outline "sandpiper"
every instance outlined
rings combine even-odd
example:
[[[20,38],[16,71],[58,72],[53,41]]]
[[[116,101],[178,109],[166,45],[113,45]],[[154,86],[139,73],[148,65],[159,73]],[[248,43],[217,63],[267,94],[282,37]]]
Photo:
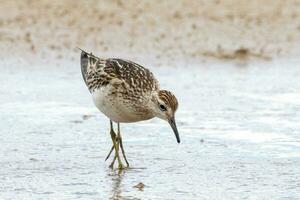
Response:
[[[149,70],[136,63],[124,59],[112,58],[105,59],[97,57],[80,49],[81,51],[81,69],[83,78],[92,96],[94,103],[98,109],[110,119],[110,133],[113,144],[105,160],[109,158],[114,149],[115,155],[110,165],[111,169],[117,159],[118,163],[118,168],[121,169],[124,167],[118,152],[120,147],[124,158],[128,168],[129,166],[125,153],[120,132],[120,123],[128,123],[146,120],[156,117],[168,121],[174,132],[178,143],[180,143],[180,139],[175,120],[175,113],[178,107],[178,102],[175,96],[170,91],[164,90],[160,90],[158,82]],[[113,128],[113,122],[117,123],[118,130],[116,134]]]

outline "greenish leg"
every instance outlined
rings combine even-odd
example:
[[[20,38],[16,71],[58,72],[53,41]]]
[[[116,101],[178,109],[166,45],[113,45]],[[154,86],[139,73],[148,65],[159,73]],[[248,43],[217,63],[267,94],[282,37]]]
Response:
[[[119,164],[118,168],[120,169],[124,168],[123,167],[119,154],[119,140],[117,143],[116,139],[116,135],[113,129],[113,125],[111,119],[110,121],[110,125],[111,129],[110,132],[113,144],[113,146],[115,150],[115,156],[111,164],[110,163],[110,168],[113,168],[114,163],[116,159],[118,160],[118,164]]]
[[[112,145],[111,149],[106,158],[105,157],[105,161],[109,158],[114,149],[114,145]],[[118,142],[118,138],[116,138],[116,142]]]
[[[120,123],[116,124],[118,125],[118,139],[122,152],[124,159],[127,165],[128,168],[129,166],[129,162],[128,162],[126,157],[124,148],[123,147],[122,139],[120,131]]]

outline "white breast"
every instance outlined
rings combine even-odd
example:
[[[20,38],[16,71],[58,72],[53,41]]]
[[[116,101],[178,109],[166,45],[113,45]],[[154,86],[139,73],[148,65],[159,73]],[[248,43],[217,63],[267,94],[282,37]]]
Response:
[[[139,121],[143,120],[139,114],[138,116],[126,101],[125,103],[124,99],[120,99],[120,97],[116,96],[111,96],[111,91],[115,89],[112,86],[108,85],[107,86],[96,89],[92,94],[93,100],[97,108],[104,114],[113,121],[116,122],[126,122],[126,123]]]

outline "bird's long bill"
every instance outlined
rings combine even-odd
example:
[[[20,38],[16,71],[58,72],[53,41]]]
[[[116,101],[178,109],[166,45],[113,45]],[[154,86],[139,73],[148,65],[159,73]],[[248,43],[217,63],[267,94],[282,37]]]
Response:
[[[175,119],[173,116],[169,121],[168,121],[170,125],[173,130],[176,137],[178,143],[180,143],[180,139],[176,124]]]

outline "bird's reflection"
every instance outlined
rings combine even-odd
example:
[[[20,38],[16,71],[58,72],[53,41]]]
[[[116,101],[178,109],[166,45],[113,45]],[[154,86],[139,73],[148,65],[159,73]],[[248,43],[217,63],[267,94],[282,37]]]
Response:
[[[138,170],[143,170],[146,168],[125,168],[127,169],[120,170],[116,170],[108,169],[107,174],[108,176],[111,180],[111,195],[110,199],[113,200],[121,200],[138,199],[140,198],[129,196],[125,196],[121,193],[124,191],[124,180],[125,178],[130,178],[130,176],[128,177],[129,173],[133,172],[137,173],[140,171]],[[140,183],[135,186],[132,186],[132,188],[135,188],[139,190],[139,191],[143,191],[144,185],[144,184],[140,182]]]
[[[122,200],[125,198],[123,197],[122,196],[122,189],[121,187],[122,181],[125,175],[125,170],[119,170],[115,171],[113,170],[108,172],[110,177],[111,177],[112,183],[112,189],[111,191],[112,195],[110,199],[115,200]]]

